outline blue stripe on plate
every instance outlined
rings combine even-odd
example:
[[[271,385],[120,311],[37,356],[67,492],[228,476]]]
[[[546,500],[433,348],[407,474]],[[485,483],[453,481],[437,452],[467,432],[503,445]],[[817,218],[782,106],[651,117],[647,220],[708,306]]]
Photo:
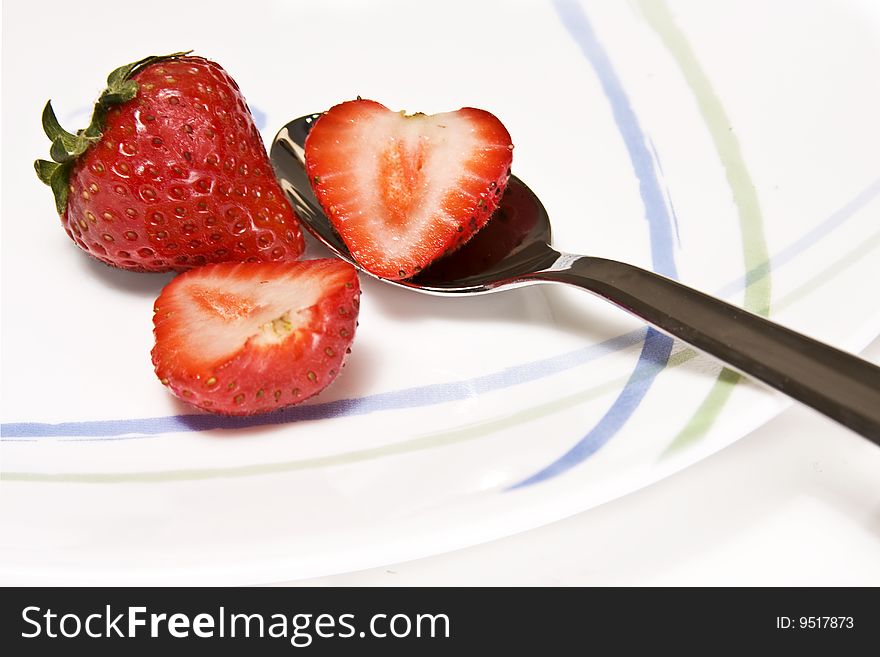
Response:
[[[477,394],[535,380],[582,365],[606,354],[633,346],[646,338],[645,329],[639,329],[597,344],[550,358],[518,365],[474,379],[397,390],[365,397],[297,407],[269,416],[259,416],[261,424],[292,422],[403,408],[413,408],[469,398]],[[0,424],[0,432],[3,441],[35,442],[35,438],[73,436],[80,440],[134,437],[159,434],[168,431],[196,431],[199,423],[186,420],[198,415],[183,415],[150,418],[52,423],[26,422]],[[880,196],[880,177],[863,189],[853,198],[803,236],[794,241],[746,276],[737,277],[714,292],[716,296],[726,297],[743,289],[747,280],[759,278],[771,270],[779,269],[845,223],[870,202]],[[216,425],[206,428],[237,429],[239,419],[215,417]],[[444,398],[438,401],[431,396],[445,390]],[[248,426],[254,426],[256,418],[250,418]]]
[[[653,329],[649,329],[641,355],[630,379],[610,408],[590,431],[570,449],[555,461],[538,472],[511,486],[507,490],[529,486],[559,475],[588,459],[610,440],[624,425],[647,392],[649,386],[659,372],[665,368],[671,352],[672,340]]]
[[[852,217],[861,209],[880,194],[880,177],[862,190],[854,197],[831,215],[805,234],[771,257],[769,261],[754,268],[741,277],[731,281],[716,292],[718,296],[726,297],[743,289],[753,281],[761,279],[771,271],[776,269],[785,264],[818,242]]]
[[[580,4],[569,0],[554,0],[554,5],[564,25],[596,72],[605,95],[610,104],[616,125],[623,139],[637,179],[648,223],[654,271],[671,278],[678,278],[674,257],[673,225],[649,144],[623,87]],[[534,484],[556,476],[584,461],[614,437],[632,416],[650,389],[658,374],[665,368],[672,350],[673,339],[651,328],[647,331],[646,340],[632,374],[618,396],[595,426],[569,450],[549,465],[509,488],[518,488]]]
[[[3,441],[31,438],[66,436],[74,438],[92,438],[103,439],[119,437],[217,429],[238,429],[259,426],[366,414],[378,411],[423,407],[471,398],[493,391],[543,378],[581,365],[613,352],[636,345],[645,338],[645,328],[633,331],[593,345],[560,355],[511,367],[472,379],[419,386],[362,397],[289,407],[275,413],[246,417],[231,417],[207,414],[192,414],[147,418],[51,423],[27,422],[2,424]]]

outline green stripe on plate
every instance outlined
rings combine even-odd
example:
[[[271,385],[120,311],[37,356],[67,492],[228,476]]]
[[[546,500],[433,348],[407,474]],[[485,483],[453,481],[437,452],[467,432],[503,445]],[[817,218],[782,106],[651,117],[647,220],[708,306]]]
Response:
[[[463,425],[449,430],[424,435],[402,442],[370,449],[358,450],[330,456],[274,463],[219,468],[191,469],[145,472],[99,473],[45,473],[13,472],[1,473],[0,480],[9,481],[71,483],[147,483],[185,481],[220,478],[245,477],[281,473],[361,462],[378,458],[398,455],[470,441],[560,412],[619,389],[630,377],[622,376],[569,395],[507,415],[483,422]],[[697,353],[690,350],[684,350],[670,359],[670,366],[679,365],[695,357]]]
[[[738,373],[724,367],[713,387],[684,429],[677,435],[664,455],[668,454],[694,442],[707,432],[716,419],[737,383],[745,378]],[[775,302],[774,307],[777,313],[791,306],[831,280],[880,246],[880,231],[855,248],[823,269],[815,275],[783,296]],[[766,311],[767,305],[759,310]]]
[[[546,417],[620,389],[629,377],[622,376],[555,400],[487,421],[465,425],[441,432],[428,434],[395,444],[323,457],[284,462],[223,468],[187,469],[147,472],[97,473],[56,473],[8,472],[0,474],[1,481],[68,483],[153,483],[256,476],[355,463],[383,457],[405,454],[479,439],[496,432]],[[880,247],[880,230],[854,249],[846,253],[809,279],[779,299],[775,304],[776,310],[782,310],[798,302]],[[676,368],[697,357],[698,353],[689,347],[674,354],[669,361],[669,367]]]
[[[746,165],[730,120],[708,77],[699,64],[698,59],[683,33],[676,24],[666,3],[661,0],[639,0],[637,4],[649,25],[653,28],[678,65],[696,101],[702,118],[708,130],[721,163],[737,209],[745,270],[749,275],[746,285],[743,304],[745,309],[765,316],[769,315],[771,294],[770,261],[764,231],[762,214],[755,187]],[[668,452],[676,451],[698,440],[708,432],[726,404],[735,386],[743,378],[737,373],[725,368],[693,415],[671,442]]]

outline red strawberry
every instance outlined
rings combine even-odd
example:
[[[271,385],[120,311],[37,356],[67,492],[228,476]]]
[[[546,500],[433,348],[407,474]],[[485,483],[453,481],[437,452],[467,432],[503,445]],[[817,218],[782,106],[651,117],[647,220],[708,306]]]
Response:
[[[354,336],[358,312],[360,288],[354,267],[335,258],[284,263],[223,263],[190,270],[166,285],[154,306],[155,344],[151,355],[158,377],[174,394],[189,403],[212,412],[234,415],[246,415],[268,411],[303,401],[324,389],[339,373]]]
[[[422,272],[417,280],[424,283],[443,281],[460,280],[489,270],[520,247],[534,228],[543,209],[536,206],[537,201],[524,185],[508,185],[503,197],[490,222],[466,244],[452,254],[439,260]]]
[[[383,278],[400,279],[411,277],[443,255],[464,243],[485,224],[496,208],[509,177],[513,146],[508,132],[494,115],[472,107],[435,115],[394,113],[377,102],[360,99],[339,104],[321,116],[312,128],[305,145],[306,168],[318,201],[355,259],[368,271]]]
[[[217,64],[206,59],[178,54],[148,58],[117,69],[108,77],[108,86],[97,101],[90,126],[75,135],[62,130],[49,103],[43,112],[43,126],[52,143],[52,161],[38,160],[35,165],[39,178],[52,187],[63,225],[72,239],[85,251],[109,265],[137,271],[182,270],[212,262],[233,261],[281,261],[297,259],[304,249],[300,228],[279,187],[254,122],[235,81]]]

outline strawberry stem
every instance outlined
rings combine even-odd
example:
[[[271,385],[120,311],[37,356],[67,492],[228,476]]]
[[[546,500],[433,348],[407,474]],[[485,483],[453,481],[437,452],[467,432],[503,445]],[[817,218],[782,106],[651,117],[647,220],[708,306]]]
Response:
[[[140,70],[157,62],[182,57],[193,51],[186,51],[158,56],[150,56],[117,68],[111,72],[107,79],[107,87],[96,101],[89,126],[73,134],[62,128],[49,101],[44,108],[42,115],[42,125],[45,133],[51,142],[50,155],[53,161],[37,159],[34,164],[37,177],[52,189],[58,214],[63,215],[67,205],[69,178],[73,164],[90,146],[100,140],[104,129],[107,113],[112,107],[129,101],[136,97],[139,89],[137,82],[131,79]]]

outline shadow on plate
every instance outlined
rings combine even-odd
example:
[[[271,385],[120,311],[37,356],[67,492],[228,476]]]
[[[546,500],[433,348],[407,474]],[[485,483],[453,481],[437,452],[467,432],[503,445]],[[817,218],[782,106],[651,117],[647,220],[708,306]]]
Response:
[[[109,266],[83,253],[77,255],[78,263],[85,275],[97,280],[99,284],[122,292],[136,295],[142,297],[156,298],[167,283],[175,276],[174,272],[153,273],[129,271]]]

